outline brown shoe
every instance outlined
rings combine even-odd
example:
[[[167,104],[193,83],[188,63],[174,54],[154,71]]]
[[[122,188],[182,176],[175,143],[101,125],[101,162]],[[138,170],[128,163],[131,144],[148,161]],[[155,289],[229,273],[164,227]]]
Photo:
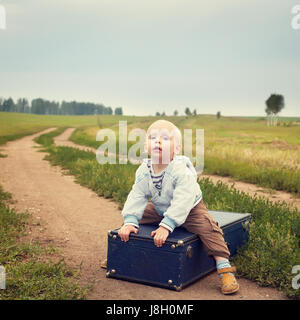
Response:
[[[106,269],[107,267],[107,259],[105,259],[100,262],[100,267]]]
[[[221,290],[223,294],[231,294],[237,292],[239,289],[239,285],[236,280],[235,276],[233,274],[236,270],[236,268],[235,267],[232,267],[228,268],[224,268],[217,270],[218,275],[222,274],[222,279],[221,277],[222,282],[222,286]]]

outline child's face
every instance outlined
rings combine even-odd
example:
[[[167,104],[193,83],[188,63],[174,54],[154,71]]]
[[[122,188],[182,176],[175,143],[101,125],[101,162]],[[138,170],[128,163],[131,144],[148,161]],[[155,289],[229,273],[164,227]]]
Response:
[[[147,135],[147,151],[150,156],[155,164],[167,164],[173,159],[175,151],[176,145],[174,135],[174,130],[169,130],[172,128],[168,128],[160,126],[157,126],[150,129]]]

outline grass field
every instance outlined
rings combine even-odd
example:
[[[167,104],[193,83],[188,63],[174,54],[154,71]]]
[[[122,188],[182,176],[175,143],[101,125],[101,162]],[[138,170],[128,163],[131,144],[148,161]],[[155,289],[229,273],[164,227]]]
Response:
[[[282,190],[297,194],[300,194],[300,127],[296,121],[289,127],[280,126],[276,127],[267,127],[265,120],[258,118],[231,117],[218,119],[212,116],[198,116],[196,117],[167,117],[166,119],[171,121],[177,125],[181,130],[183,135],[184,129],[200,129],[204,129],[204,146],[205,150],[204,173],[225,176],[230,176],[239,180],[278,190]],[[96,141],[96,137],[99,127],[94,127],[78,128],[72,135],[71,140],[76,143],[97,148],[103,143]],[[132,128],[145,129],[157,118],[153,117],[149,119],[141,119],[137,118],[135,122],[128,122],[128,134]],[[118,127],[117,122],[112,126],[106,125],[116,132],[117,144],[118,142]],[[129,149],[134,142],[128,142],[128,149]]]
[[[119,116],[115,116],[105,115],[101,116],[101,123],[99,123],[97,116],[66,116],[44,115],[28,114],[20,113],[4,112],[0,112],[0,145],[5,143],[8,141],[14,140],[23,136],[35,133],[49,127],[83,127],[98,126],[99,124],[103,126],[113,126],[119,119],[123,119],[125,117]],[[131,122],[134,117],[126,117]]]
[[[178,125],[183,134],[184,129],[204,129],[204,146],[205,150],[204,173],[230,176],[237,180],[243,181],[278,190],[283,190],[300,195],[300,118],[283,118],[280,126],[274,127],[267,127],[265,118],[255,117],[222,117],[218,120],[215,116],[209,115],[187,116],[172,116],[164,118]],[[98,148],[102,142],[96,141],[96,134],[100,128],[110,128],[115,131],[118,144],[118,125],[120,120],[127,120],[128,133],[135,128],[145,129],[159,117],[113,116],[109,115],[93,116],[64,116],[32,115],[16,113],[8,113],[0,112],[0,145],[10,140],[39,131],[48,127],[74,127],[78,128],[72,135],[71,140],[79,144]],[[129,149],[134,142],[128,142]],[[286,123],[290,126],[281,125]]]

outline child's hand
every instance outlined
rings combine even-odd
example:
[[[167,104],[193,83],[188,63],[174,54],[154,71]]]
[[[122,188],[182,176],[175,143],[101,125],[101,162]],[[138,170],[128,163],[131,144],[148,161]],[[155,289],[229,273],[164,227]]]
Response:
[[[154,235],[154,242],[157,247],[161,247],[165,242],[169,234],[169,230],[165,228],[162,226],[159,227],[159,228],[153,231],[152,230],[151,236],[153,237]]]
[[[118,234],[120,236],[121,240],[127,242],[129,240],[129,236],[131,232],[132,232],[136,234],[138,233],[138,229],[132,225],[126,225],[124,226],[123,226],[119,229]]]

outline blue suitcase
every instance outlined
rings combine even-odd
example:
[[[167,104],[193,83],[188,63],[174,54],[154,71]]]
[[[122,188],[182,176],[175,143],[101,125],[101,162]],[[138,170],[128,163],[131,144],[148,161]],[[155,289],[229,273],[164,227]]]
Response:
[[[131,233],[129,241],[124,242],[119,238],[117,229],[108,232],[107,272],[105,276],[109,277],[151,285],[163,287],[179,291],[186,286],[207,274],[216,269],[213,257],[207,255],[202,243],[198,236],[185,230],[184,228],[178,227],[171,233],[162,247],[156,247],[150,233],[159,226],[155,225],[140,225],[138,234]],[[245,243],[248,238],[248,230],[247,226],[250,220],[250,214],[233,213],[229,212],[209,211],[213,218],[223,230],[225,240],[232,256],[236,253],[238,247]]]

